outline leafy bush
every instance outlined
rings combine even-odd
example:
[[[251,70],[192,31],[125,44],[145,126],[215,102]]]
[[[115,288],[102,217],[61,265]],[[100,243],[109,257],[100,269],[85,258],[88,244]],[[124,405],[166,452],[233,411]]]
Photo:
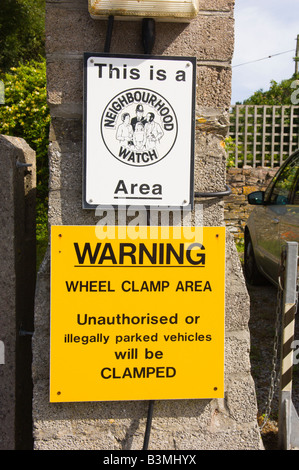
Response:
[[[236,145],[235,142],[235,138],[234,140],[231,136],[227,136],[224,141],[225,143],[225,149],[227,153],[227,159],[226,166],[227,168],[234,167],[235,163],[235,159],[234,154]]]
[[[50,117],[49,110],[46,101],[46,64],[44,59],[40,62],[32,62],[25,65],[22,64],[17,67],[11,68],[9,72],[3,73],[0,77],[4,84],[5,96],[5,103],[0,106],[0,133],[6,135],[14,136],[23,138],[36,153],[37,169],[37,241],[44,239],[47,235],[47,214],[48,192],[48,140]]]
[[[0,69],[7,72],[12,67],[33,60],[38,60],[40,56],[44,56],[45,42],[45,0],[2,0],[0,11]]]
[[[292,99],[293,85],[295,81],[299,79],[299,74],[294,74],[291,78],[283,80],[279,83],[274,80],[271,80],[269,90],[265,91],[261,89],[254,92],[252,96],[242,102],[244,104],[259,105],[289,105],[293,104]]]

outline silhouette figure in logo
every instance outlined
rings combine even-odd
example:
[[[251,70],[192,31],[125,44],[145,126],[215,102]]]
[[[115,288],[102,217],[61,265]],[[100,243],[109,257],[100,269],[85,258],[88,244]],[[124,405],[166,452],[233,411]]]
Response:
[[[146,136],[144,127],[142,123],[141,122],[137,122],[135,127],[135,131],[133,136],[134,148],[137,150],[144,150],[145,148],[146,140]]]
[[[141,122],[144,125],[146,121],[146,120],[144,117],[144,110],[142,105],[140,104],[139,103],[136,107],[136,116],[132,118],[131,122],[132,128],[133,126],[133,131],[135,131],[135,127],[137,122]]]
[[[162,129],[159,123],[155,121],[155,114],[152,112],[147,112],[146,117],[144,117],[144,111],[143,106],[139,104],[136,108],[136,116],[130,120],[130,115],[127,111],[121,115],[121,123],[117,129],[116,136],[121,148],[128,149],[132,151],[143,151],[156,152],[157,143],[159,143],[164,134]]]
[[[156,122],[154,121],[155,117],[155,114],[151,112],[148,112],[146,116],[146,122],[144,127],[146,138],[146,148],[147,150],[151,150],[156,148],[156,144],[159,143],[164,134],[162,129],[160,125]]]
[[[132,143],[133,137],[133,129],[131,124],[130,123],[130,114],[128,113],[124,113],[121,117],[122,123],[118,126],[117,130],[116,139],[120,142],[121,146],[125,147],[129,147]]]

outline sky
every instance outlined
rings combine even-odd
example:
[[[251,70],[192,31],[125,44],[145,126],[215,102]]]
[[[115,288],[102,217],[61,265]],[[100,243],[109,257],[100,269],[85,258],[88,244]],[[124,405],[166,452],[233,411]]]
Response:
[[[299,0],[235,0],[235,47],[232,65],[232,98],[231,103],[241,102],[260,89],[267,90],[271,87],[271,80],[278,82],[291,77],[295,71],[295,63],[293,59],[296,49],[296,39],[299,32]],[[247,62],[253,62],[245,65],[239,65]]]

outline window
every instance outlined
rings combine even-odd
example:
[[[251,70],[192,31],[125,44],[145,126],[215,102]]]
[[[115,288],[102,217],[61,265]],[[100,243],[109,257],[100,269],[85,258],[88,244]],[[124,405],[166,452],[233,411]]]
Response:
[[[295,158],[290,161],[274,179],[273,184],[271,187],[272,190],[270,195],[269,202],[270,204],[283,205],[291,203],[292,191],[298,171],[299,165],[299,153]]]

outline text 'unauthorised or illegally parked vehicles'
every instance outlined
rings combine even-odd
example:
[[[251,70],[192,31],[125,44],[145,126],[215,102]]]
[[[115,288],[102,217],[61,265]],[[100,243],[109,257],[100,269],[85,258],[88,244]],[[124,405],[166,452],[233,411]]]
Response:
[[[278,171],[265,191],[256,191],[248,195],[248,203],[256,206],[249,217],[245,229],[244,269],[246,281],[250,284],[256,285],[261,284],[267,279],[277,286],[281,265],[281,256],[286,242],[299,242],[299,150],[296,150],[284,163]]]

